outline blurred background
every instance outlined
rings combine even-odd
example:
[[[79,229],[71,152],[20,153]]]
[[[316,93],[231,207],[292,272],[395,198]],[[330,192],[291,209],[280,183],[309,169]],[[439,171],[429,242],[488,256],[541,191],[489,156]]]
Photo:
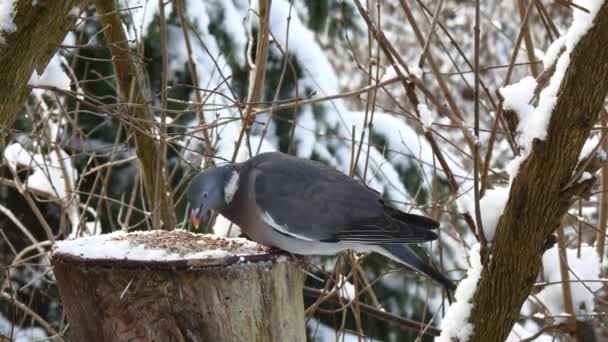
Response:
[[[22,341],[42,340],[59,336],[69,340],[69,328],[61,307],[48,256],[53,241],[120,230],[142,230],[164,227],[191,230],[184,191],[195,173],[209,165],[243,161],[261,152],[280,151],[326,163],[365,182],[401,210],[425,215],[441,221],[440,240],[423,246],[439,269],[456,282],[465,277],[470,247],[477,242],[471,226],[473,175],[472,145],[479,141],[488,200],[481,208],[505,207],[499,196],[491,198],[492,189],[510,184],[505,168],[518,148],[506,113],[496,129],[494,123],[501,101],[497,90],[528,75],[539,76],[545,49],[569,26],[572,10],[562,1],[539,3],[531,10],[523,39],[517,44],[527,0],[480,2],[479,133],[474,137],[474,1],[367,0],[355,1],[272,0],[267,24],[260,25],[258,0],[183,0],[163,1],[116,1],[127,41],[109,42],[105,34],[107,29],[94,4],[83,1],[72,11],[76,21],[42,76],[34,75],[30,83],[33,90],[9,135],[0,172],[0,284],[0,334]],[[420,324],[420,329],[412,329],[373,314],[356,313],[350,303],[354,290],[349,257],[314,258],[306,285],[309,289],[337,289],[337,301],[316,307],[314,291],[305,298],[310,341],[358,341],[356,316],[360,316],[363,340],[392,341],[433,340],[422,333],[427,326],[437,328],[446,309],[442,290],[429,280],[374,254],[358,257],[360,300],[379,310]],[[595,249],[589,246],[596,239],[599,195],[598,191],[587,200],[575,201],[564,230],[573,259],[599,264]],[[562,307],[542,302],[561,301],[559,292],[529,297],[512,337],[516,342],[544,328],[559,323]],[[606,306],[599,282],[574,299],[576,312],[602,337],[605,318],[600,307]],[[118,81],[109,46],[128,47],[135,79],[128,99],[118,95]],[[202,225],[197,232],[236,236],[241,232],[220,216]],[[170,197],[150,197],[147,177],[161,177]],[[261,26],[268,36],[265,63],[258,62]],[[537,338],[568,340],[559,330],[548,329]],[[394,51],[388,56],[382,42],[366,22],[382,33]],[[556,252],[547,262],[558,262]],[[598,278],[599,269],[587,276]]]

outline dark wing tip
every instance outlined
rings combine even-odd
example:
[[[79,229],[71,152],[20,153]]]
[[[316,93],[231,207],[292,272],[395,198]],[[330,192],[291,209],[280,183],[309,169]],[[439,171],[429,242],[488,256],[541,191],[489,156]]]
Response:
[[[409,225],[416,226],[417,228],[430,229],[439,229],[439,223],[432,219],[424,216],[413,214],[406,213],[394,208],[385,205],[385,212],[394,219],[400,221]]]

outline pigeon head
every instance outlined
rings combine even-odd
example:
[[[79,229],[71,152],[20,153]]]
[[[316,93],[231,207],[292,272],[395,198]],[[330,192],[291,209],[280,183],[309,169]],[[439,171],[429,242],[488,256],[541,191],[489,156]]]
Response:
[[[192,181],[188,191],[188,200],[191,211],[191,217],[194,228],[198,228],[201,218],[205,216],[209,210],[218,210],[224,208],[232,199],[237,189],[238,183],[238,171],[234,165],[223,165],[225,166],[213,167],[205,170],[196,176]]]

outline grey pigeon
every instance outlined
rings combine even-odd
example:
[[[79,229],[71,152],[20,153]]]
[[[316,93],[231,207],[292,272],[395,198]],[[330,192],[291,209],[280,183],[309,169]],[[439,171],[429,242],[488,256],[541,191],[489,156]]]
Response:
[[[306,255],[331,255],[343,250],[350,249],[360,252],[376,252],[425,274],[447,289],[454,290],[455,284],[422,259],[408,244],[418,243],[437,239],[437,234],[431,230],[438,228],[438,222],[422,216],[405,213],[389,206],[382,199],[379,193],[369,188],[364,184],[322,163],[298,158],[278,152],[259,154],[245,162],[206,169],[194,178],[188,191],[188,197],[193,225],[198,228],[200,220],[209,210],[216,210],[241,228],[248,237],[261,244],[278,248],[295,254]]]

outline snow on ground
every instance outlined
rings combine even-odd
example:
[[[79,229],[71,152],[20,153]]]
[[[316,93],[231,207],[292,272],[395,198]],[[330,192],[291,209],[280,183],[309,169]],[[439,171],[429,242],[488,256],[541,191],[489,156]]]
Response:
[[[524,324],[516,323],[513,327],[508,337],[507,338],[507,342],[519,342],[522,340],[533,337],[542,327],[535,322],[528,319]],[[534,338],[534,342],[551,342],[555,341],[555,337],[547,334],[542,334]]]
[[[22,342],[43,341],[48,340],[48,336],[43,328],[37,327],[22,328],[16,325],[15,325],[6,318],[0,314],[0,336],[13,337],[10,341],[15,342]]]
[[[345,342],[357,342],[361,341],[372,342],[377,340],[366,337],[361,339],[354,333],[347,331],[343,331],[339,332],[334,328],[322,323],[316,318],[311,318],[313,319],[308,320],[307,325],[309,332],[311,332],[312,342],[332,342],[336,341]]]
[[[434,340],[437,342],[452,342],[453,338],[461,342],[467,342],[473,331],[474,327],[469,321],[470,314],[473,306],[472,301],[477,288],[477,284],[480,278],[482,270],[482,266],[479,253],[481,245],[477,244],[470,249],[470,267],[467,271],[467,277],[459,283],[455,293],[455,301],[448,309],[441,322],[441,335]]]
[[[126,233],[122,231],[117,231],[112,233],[69,240],[60,241],[56,243],[52,252],[72,255],[90,259],[104,259],[146,261],[166,261],[200,259],[217,258],[223,258],[235,255],[251,255],[262,254],[266,252],[266,248],[252,241],[242,238],[222,238],[212,235],[195,234],[182,230],[165,231],[161,230],[154,230],[150,231],[141,231]]]

